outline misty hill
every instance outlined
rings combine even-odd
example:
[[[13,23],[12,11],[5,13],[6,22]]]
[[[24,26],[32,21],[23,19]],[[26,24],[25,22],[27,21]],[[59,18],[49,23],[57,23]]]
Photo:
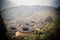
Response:
[[[37,10],[35,11],[42,10],[50,10],[55,9],[55,7],[49,6],[42,6],[38,5],[28,6],[23,5],[21,6],[12,7],[11,9],[19,9],[20,11],[29,10],[27,11],[31,11],[34,10],[32,11]]]
[[[11,8],[5,9],[3,14],[1,14],[5,16],[3,16],[4,18],[4,20],[8,21],[14,19],[18,18],[19,17],[23,17],[21,16],[27,17],[31,16],[32,17],[36,15],[36,12],[41,11],[54,10],[54,7],[46,6],[41,6],[39,5],[35,6],[37,5],[31,6],[26,6],[22,5],[22,6],[13,7]]]

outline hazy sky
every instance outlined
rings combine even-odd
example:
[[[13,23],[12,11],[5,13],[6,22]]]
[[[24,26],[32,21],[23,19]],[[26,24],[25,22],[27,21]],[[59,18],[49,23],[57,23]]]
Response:
[[[11,1],[13,4],[18,6],[19,5],[30,5],[28,6],[33,5],[38,5],[49,6],[53,6],[55,1],[57,0],[9,0],[7,1]]]
[[[47,6],[51,6],[56,7],[60,6],[60,0],[0,0],[0,4],[2,8],[7,8],[17,6],[25,5],[30,6],[34,5]]]

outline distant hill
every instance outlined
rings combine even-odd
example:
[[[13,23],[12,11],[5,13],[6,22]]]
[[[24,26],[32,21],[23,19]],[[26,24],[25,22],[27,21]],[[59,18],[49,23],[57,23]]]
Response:
[[[54,10],[56,8],[49,6],[43,6],[37,5],[31,6],[27,6],[21,5],[23,6],[19,6],[6,9],[2,12],[5,12],[1,14],[5,16],[3,16],[4,18],[4,20],[9,21],[17,18],[22,16],[26,17],[31,16],[35,16],[37,11],[45,11],[50,10]]]
[[[34,10],[32,11],[37,10],[50,10],[55,9],[55,7],[49,6],[42,6],[38,5],[28,6],[23,5],[21,6],[12,7],[12,8],[22,10],[31,10],[29,11]]]

